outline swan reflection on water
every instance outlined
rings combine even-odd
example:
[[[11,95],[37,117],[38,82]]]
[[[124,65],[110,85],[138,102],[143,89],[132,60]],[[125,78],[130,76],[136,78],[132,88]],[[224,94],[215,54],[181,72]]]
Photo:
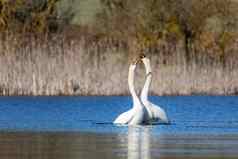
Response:
[[[136,159],[140,158],[147,159],[151,159],[151,154],[150,149],[151,141],[150,128],[146,127],[129,127],[128,130],[128,159]]]

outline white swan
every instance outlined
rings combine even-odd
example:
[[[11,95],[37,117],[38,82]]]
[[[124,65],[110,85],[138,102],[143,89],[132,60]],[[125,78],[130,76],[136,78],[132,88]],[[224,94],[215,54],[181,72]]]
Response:
[[[129,111],[125,112],[120,115],[115,119],[114,124],[120,124],[137,125],[142,124],[144,123],[145,115],[146,111],[135,91],[134,86],[134,72],[136,68],[136,66],[137,60],[136,62],[131,64],[129,68],[128,79],[129,90],[132,96],[133,100],[133,107]]]
[[[147,111],[148,115],[146,120],[149,121],[153,122],[160,121],[164,123],[168,123],[169,121],[165,112],[162,108],[152,103],[148,100],[148,94],[152,79],[152,73],[150,64],[150,60],[144,55],[141,55],[140,57],[142,60],[145,66],[146,72],[146,80],[143,89],[142,89],[140,98]]]

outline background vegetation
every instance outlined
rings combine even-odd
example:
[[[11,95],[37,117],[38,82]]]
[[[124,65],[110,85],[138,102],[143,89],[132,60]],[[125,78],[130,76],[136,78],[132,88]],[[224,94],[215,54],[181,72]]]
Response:
[[[127,72],[130,61],[142,52],[147,54],[152,61],[154,76],[152,90],[154,94],[161,95],[202,93],[213,94],[236,94],[238,89],[238,62],[238,2],[234,0],[119,0],[90,0],[88,11],[90,16],[83,14],[83,8],[87,3],[83,1],[45,0],[0,0],[0,95],[118,95],[127,94]],[[137,85],[143,85],[143,67],[139,66]],[[91,18],[86,20],[76,20],[83,18]]]

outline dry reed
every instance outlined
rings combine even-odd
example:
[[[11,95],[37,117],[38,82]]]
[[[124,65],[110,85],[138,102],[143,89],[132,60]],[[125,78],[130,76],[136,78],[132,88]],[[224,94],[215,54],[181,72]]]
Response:
[[[14,35],[1,36],[0,43],[0,95],[124,95],[129,94],[128,90],[127,79],[128,68],[130,61],[128,54],[127,47],[121,43],[114,44],[114,41],[109,39],[95,42],[82,37],[78,40],[67,40],[62,36],[55,36],[51,38],[39,39],[32,36],[26,37],[21,41]],[[215,56],[215,58],[208,53],[216,50],[203,50],[198,53],[195,49],[191,52],[191,61],[187,63],[184,56],[184,50],[182,44],[177,44],[161,43],[155,49],[147,50],[150,58],[153,71],[153,81],[151,89],[151,93],[157,95],[170,95],[209,94],[236,94],[238,90],[238,66],[237,62],[238,58],[236,44],[234,44],[234,49],[228,50],[229,54],[227,54],[225,67]],[[141,64],[137,72],[136,85],[143,85],[144,79],[144,69]]]

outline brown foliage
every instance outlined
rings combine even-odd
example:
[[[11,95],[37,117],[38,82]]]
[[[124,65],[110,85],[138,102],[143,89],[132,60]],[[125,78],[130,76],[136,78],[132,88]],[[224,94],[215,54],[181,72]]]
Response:
[[[184,41],[184,48],[186,55],[186,59],[188,62],[195,42],[199,49],[201,44],[206,46],[204,47],[217,46],[222,50],[234,41],[231,34],[234,34],[234,30],[238,22],[238,16],[236,10],[238,9],[238,5],[231,0],[175,0],[146,0],[148,1],[140,0],[101,0],[104,7],[103,11],[99,16],[99,20],[103,32],[107,35],[114,36],[119,39],[124,39],[132,49],[130,50],[136,50],[147,49],[152,47],[156,47],[157,44],[165,40],[170,43],[177,43],[180,41]],[[220,25],[214,27],[219,27],[218,32],[214,32],[208,29],[207,30],[208,21],[215,18]],[[207,33],[215,37],[207,37],[214,40],[206,39],[204,42],[204,38]]]
[[[11,32],[23,32],[40,33],[44,33],[55,32],[59,26],[59,22],[57,18],[56,6],[58,1],[60,0],[40,0],[36,2],[37,1],[31,0],[1,0],[0,3],[0,31],[2,32],[6,31]]]
[[[0,0],[0,31],[3,31],[8,29],[15,23],[16,23],[15,15],[18,9],[24,5],[24,0]]]

